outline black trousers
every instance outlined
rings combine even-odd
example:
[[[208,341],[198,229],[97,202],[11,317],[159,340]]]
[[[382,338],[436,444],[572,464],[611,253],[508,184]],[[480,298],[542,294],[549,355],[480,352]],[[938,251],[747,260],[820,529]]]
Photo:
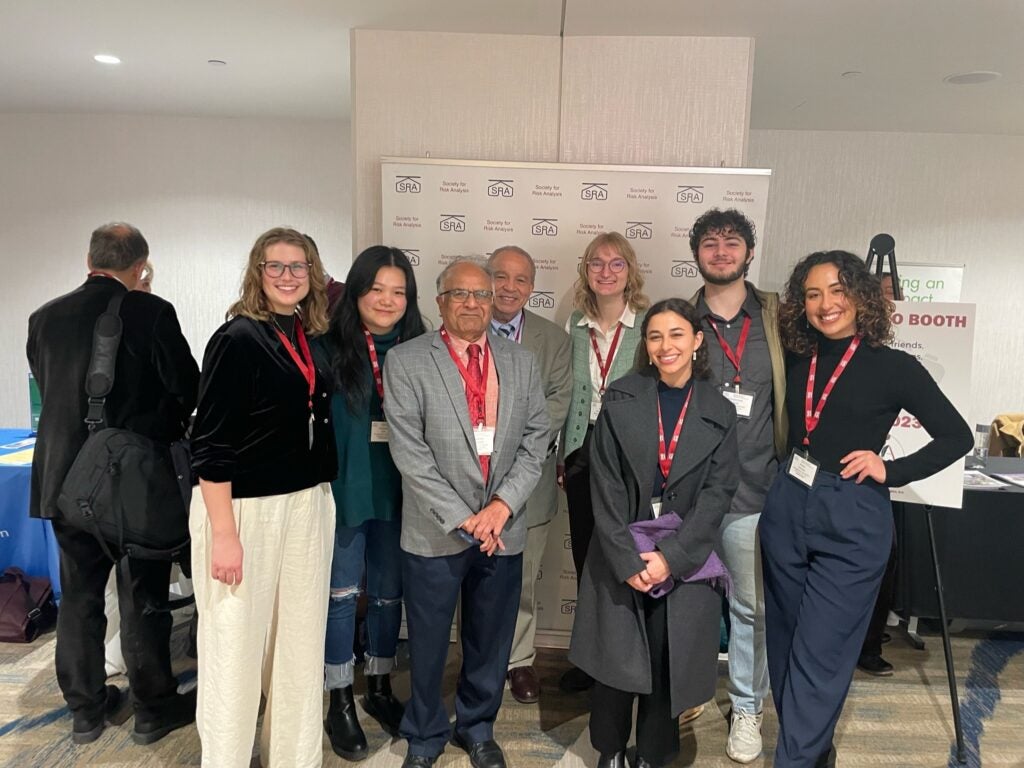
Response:
[[[897,545],[894,521],[892,547],[883,577],[878,597],[875,604],[860,655],[871,656],[880,656],[882,651],[882,638],[885,631],[886,622],[895,596],[897,561]]]
[[[92,723],[102,718],[106,701],[104,639],[106,628],[104,605],[105,586],[113,565],[93,536],[68,526],[55,518],[53,528],[60,551],[60,572],[63,593],[58,616],[55,660],[58,682],[69,708],[77,721]],[[170,613],[141,614],[147,601],[159,606],[167,601],[171,563],[132,559],[130,563],[133,583],[125,584],[119,571],[117,581],[121,619],[121,641],[137,722],[151,722],[160,718],[174,699],[178,683],[171,672],[169,640],[172,622]]]
[[[592,692],[592,704],[590,720],[591,745],[601,754],[610,754],[626,749],[631,732],[633,701],[638,696],[636,732],[637,755],[644,758],[655,768],[669,764],[679,751],[679,729],[678,718],[672,717],[671,708],[666,600],[651,598],[645,595],[643,599],[644,617],[651,659],[652,689],[650,694],[637,694],[612,688],[596,680]]]
[[[578,582],[581,577],[584,564],[594,529],[590,481],[590,446],[593,429],[591,425],[588,429],[582,446],[567,456],[565,460],[565,482],[570,530],[570,541],[573,560]]]

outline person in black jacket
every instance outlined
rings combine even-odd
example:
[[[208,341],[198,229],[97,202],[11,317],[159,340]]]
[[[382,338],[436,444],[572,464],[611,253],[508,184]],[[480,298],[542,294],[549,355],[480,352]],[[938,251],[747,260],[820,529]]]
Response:
[[[889,490],[932,475],[961,457],[973,447],[971,430],[919,361],[909,354],[890,348],[892,304],[883,297],[881,286],[859,257],[843,251],[815,252],[798,263],[790,276],[780,314],[781,339],[793,358],[787,373],[786,399],[790,454],[770,488],[760,523],[765,591],[768,666],[779,726],[774,766],[785,768],[834,764],[832,737],[847,693],[890,552],[893,531]],[[901,408],[914,415],[933,439],[919,450],[899,459],[883,460],[879,454]]]
[[[84,381],[91,354],[94,323],[116,293],[126,293],[120,311],[124,329],[115,368],[115,380],[105,406],[106,426],[128,429],[165,444],[181,438],[196,400],[198,370],[171,303],[135,289],[148,256],[148,244],[139,231],[128,224],[118,223],[101,226],[92,234],[87,261],[90,274],[83,286],[40,307],[29,319],[27,357],[43,400],[32,471],[30,515],[51,520],[60,551],[63,594],[57,629],[56,666],[58,681],[73,716],[72,737],[77,745],[97,740],[105,726],[105,716],[118,706],[121,694],[115,686],[105,686],[104,651],[104,588],[113,565],[92,535],[65,525],[56,504],[62,483],[87,435]],[[123,644],[135,712],[134,741],[147,744],[194,720],[195,695],[177,695],[177,683],[171,672],[169,641],[171,618],[168,613],[142,614],[144,604],[166,601],[171,562],[131,560],[134,584],[119,583]]]

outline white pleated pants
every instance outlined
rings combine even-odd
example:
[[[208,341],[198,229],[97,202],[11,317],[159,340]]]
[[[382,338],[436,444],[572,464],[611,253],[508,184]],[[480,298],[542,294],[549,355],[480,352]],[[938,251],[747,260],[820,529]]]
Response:
[[[249,768],[262,692],[267,696],[260,741],[260,764],[277,768],[318,768],[323,762],[323,657],[335,523],[334,500],[327,482],[316,487],[280,496],[233,500],[233,511],[243,550],[243,582],[230,586],[210,578],[212,537],[206,507],[197,488],[190,509],[193,577],[198,617],[198,704],[196,721],[202,747],[202,765],[207,768]]]

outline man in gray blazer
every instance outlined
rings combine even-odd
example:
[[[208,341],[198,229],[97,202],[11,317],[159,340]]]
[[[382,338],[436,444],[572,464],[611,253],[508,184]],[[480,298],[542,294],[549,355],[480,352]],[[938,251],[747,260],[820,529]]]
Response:
[[[384,369],[384,407],[390,429],[391,454],[403,477],[402,535],[404,595],[409,641],[412,693],[399,729],[410,745],[403,768],[430,768],[448,740],[468,752],[473,768],[506,768],[503,753],[493,738],[493,725],[502,697],[521,586],[522,554],[526,539],[525,505],[540,476],[550,431],[538,364],[531,353],[507,339],[488,334],[494,290],[489,268],[463,258],[448,265],[437,280],[442,329],[397,346],[388,355]],[[453,734],[441,693],[451,623],[460,595],[463,662],[456,691],[456,721]]]
[[[533,353],[539,365],[550,424],[546,456],[541,477],[526,506],[527,541],[523,556],[522,588],[508,671],[509,688],[514,698],[521,703],[537,703],[540,693],[540,683],[533,665],[535,657],[535,583],[546,546],[550,524],[558,509],[558,489],[556,483],[556,453],[558,430],[565,420],[571,397],[572,379],[570,338],[564,330],[548,320],[524,309],[534,290],[536,270],[532,257],[523,249],[509,245],[494,250],[488,262],[493,272],[495,294],[491,326],[496,334],[512,339]]]

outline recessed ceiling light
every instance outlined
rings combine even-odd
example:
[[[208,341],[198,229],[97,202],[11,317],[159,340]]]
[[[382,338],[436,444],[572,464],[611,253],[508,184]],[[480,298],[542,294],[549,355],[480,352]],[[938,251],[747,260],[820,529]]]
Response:
[[[121,60],[116,56],[108,54],[98,54],[94,56],[94,60],[103,64],[113,65],[120,64]]]
[[[943,78],[943,82],[947,84],[958,85],[974,85],[993,81],[1001,77],[1001,73],[993,71],[973,71],[964,73],[952,74]]]
[[[210,59],[206,62],[211,66],[220,67],[228,65],[225,60],[217,59]]]

